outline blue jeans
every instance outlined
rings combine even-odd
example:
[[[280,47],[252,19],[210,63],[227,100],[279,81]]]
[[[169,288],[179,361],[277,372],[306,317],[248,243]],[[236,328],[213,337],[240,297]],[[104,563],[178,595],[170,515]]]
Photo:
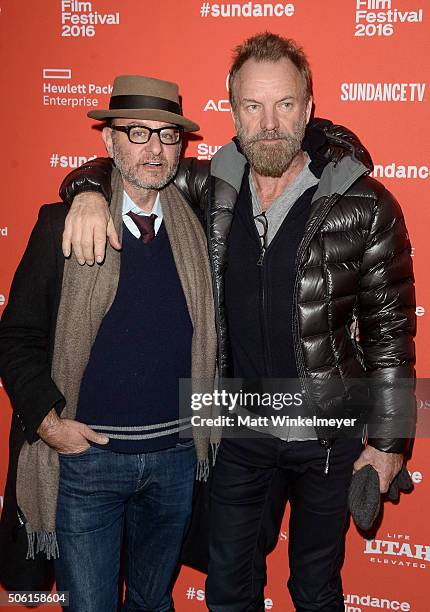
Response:
[[[193,443],[185,442],[173,448],[157,452],[137,454],[121,454],[94,447],[77,454],[60,454],[60,481],[57,511],[57,533],[60,555],[55,563],[57,590],[70,591],[70,605],[67,612],[113,612],[117,610],[121,548],[124,544],[124,569],[126,588],[124,611],[169,612],[173,610],[171,583],[178,561],[182,542],[191,515],[196,459]]]

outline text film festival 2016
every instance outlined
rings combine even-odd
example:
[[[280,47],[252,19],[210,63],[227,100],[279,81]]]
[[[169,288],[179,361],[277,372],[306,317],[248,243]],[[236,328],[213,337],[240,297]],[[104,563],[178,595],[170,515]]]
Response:
[[[105,154],[98,130],[85,114],[94,108],[106,108],[116,74],[143,74],[180,83],[184,113],[202,126],[198,136],[189,140],[185,154],[208,160],[234,135],[226,81],[233,48],[248,36],[266,30],[294,39],[304,47],[313,70],[316,115],[346,126],[356,133],[371,153],[375,165],[374,174],[401,202],[412,243],[417,305],[417,377],[430,377],[430,285],[428,281],[430,148],[429,128],[430,2],[426,0],[296,0],[289,2],[170,0],[47,0],[40,2],[0,0],[2,111],[2,205],[0,213],[0,314],[7,303],[11,280],[24,249],[41,203],[57,201],[59,181],[72,169],[93,158]],[[430,608],[430,525],[427,517],[430,504],[430,448],[427,438],[417,439],[408,468],[414,483],[414,493],[402,496],[399,504],[385,503],[382,521],[373,539],[363,538],[352,522],[348,531],[343,576],[345,610],[357,612],[377,609],[425,612]],[[288,506],[276,548],[268,559],[268,582],[265,592],[265,610],[288,612],[293,609],[286,584],[288,576]],[[204,575],[183,567],[174,588],[175,608],[180,612],[204,610]],[[8,436],[11,414],[9,399],[0,387],[0,508],[3,502],[8,456]],[[418,416],[430,411],[430,397],[418,397]]]

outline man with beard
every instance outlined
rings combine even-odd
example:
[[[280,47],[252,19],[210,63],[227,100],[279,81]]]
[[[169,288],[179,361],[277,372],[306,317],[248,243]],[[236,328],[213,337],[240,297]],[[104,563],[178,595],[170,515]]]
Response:
[[[0,372],[14,408],[8,488],[3,524],[18,512],[21,525],[18,542],[28,535],[28,558],[55,557],[56,590],[69,592],[68,610],[76,612],[114,612],[117,608],[121,548],[124,543],[125,610],[173,611],[171,584],[191,512],[197,457],[201,473],[208,461],[208,440],[201,437],[194,444],[188,419],[179,417],[178,380],[183,377],[214,378],[216,345],[213,306],[206,240],[200,223],[171,180],[177,170],[183,131],[195,131],[200,128],[182,115],[177,84],[140,76],[120,76],[115,80],[109,109],[92,111],[87,116],[107,122],[102,139],[117,168],[112,175],[112,220],[122,238],[122,252],[109,248],[102,266],[82,268],[74,259],[64,262],[60,249],[66,211],[64,204],[43,206],[12,285],[9,302],[0,325]],[[23,558],[15,563],[16,535],[9,535],[2,550],[11,568],[9,589],[14,580],[30,586],[31,562]],[[188,436],[179,439],[179,432],[188,430]],[[2,576],[7,572],[3,558]]]
[[[414,398],[394,388],[396,379],[414,377],[415,308],[410,246],[401,210],[392,195],[368,175],[373,167],[368,155],[351,132],[323,121],[310,120],[312,104],[311,72],[306,57],[293,41],[266,32],[252,37],[237,48],[230,72],[230,98],[238,139],[220,150],[212,160],[206,182],[198,174],[195,161],[185,164],[175,179],[206,210],[209,250],[213,278],[220,376],[252,381],[264,379],[299,379],[308,413],[324,418],[359,417],[368,409],[366,446],[362,448],[362,426],[350,436],[320,426],[267,429],[246,437],[223,437],[213,476],[210,519],[210,553],[206,600],[212,612],[264,611],[267,536],[289,499],[291,509],[289,530],[290,592],[297,611],[344,611],[340,572],[344,548],[344,529],[347,518],[347,494],[353,471],[369,463],[378,472],[381,492],[385,492],[401,466],[414,426]],[[80,194],[68,219],[64,240],[65,255],[72,245],[81,263],[103,257],[106,228],[111,242],[117,239],[99,195]],[[91,163],[68,178],[62,192],[69,199],[79,190],[96,189],[110,196],[104,174],[108,168],[104,162]],[[357,379],[380,384],[364,407],[353,381]],[[273,486],[282,479],[284,495],[273,496]],[[350,333],[359,323],[360,342]]]

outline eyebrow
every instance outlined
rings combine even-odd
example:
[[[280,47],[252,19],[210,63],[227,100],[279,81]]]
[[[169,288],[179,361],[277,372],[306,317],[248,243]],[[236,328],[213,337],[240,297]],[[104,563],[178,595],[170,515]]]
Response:
[[[286,96],[285,96],[275,102],[276,104],[287,100],[294,100],[297,98],[296,97],[292,95],[288,95]],[[244,98],[240,101],[243,103],[244,102],[249,102],[259,104],[261,104],[261,102],[251,98]]]

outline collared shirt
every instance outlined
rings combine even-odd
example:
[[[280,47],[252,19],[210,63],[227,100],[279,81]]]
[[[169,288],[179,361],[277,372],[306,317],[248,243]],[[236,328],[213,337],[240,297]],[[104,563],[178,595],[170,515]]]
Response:
[[[159,192],[157,195],[156,200],[152,209],[151,212],[147,212],[138,207],[124,189],[123,196],[123,206],[122,211],[123,217],[123,221],[127,228],[136,238],[140,238],[140,231],[134,222],[127,214],[130,211],[139,215],[149,216],[153,213],[157,215],[157,218],[154,223],[154,233],[157,234],[163,220],[163,215]]]

